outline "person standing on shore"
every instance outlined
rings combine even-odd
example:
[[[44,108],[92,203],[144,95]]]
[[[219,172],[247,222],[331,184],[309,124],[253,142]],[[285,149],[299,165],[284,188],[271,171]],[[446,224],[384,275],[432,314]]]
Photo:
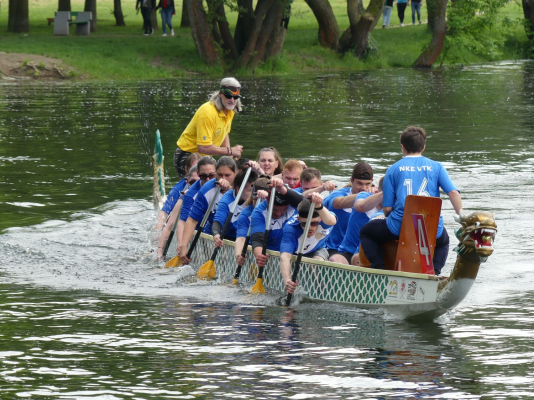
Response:
[[[161,13],[163,36],[166,37],[167,35],[166,28],[169,27],[171,36],[174,36],[174,32],[172,24],[172,16],[175,15],[175,7],[174,0],[160,0],[156,8],[156,12],[161,7]]]
[[[412,22],[414,26],[415,24],[415,14],[417,14],[417,18],[420,25],[421,23],[421,10],[422,0],[412,0],[411,2],[412,18]]]
[[[385,3],[383,13],[383,23],[382,28],[389,28],[393,6],[396,2],[393,0],[385,0]]]
[[[155,0],[136,0],[136,10],[138,11],[140,7],[144,23],[143,24],[145,30],[144,35],[145,36],[151,35],[153,32],[151,17],[152,10],[155,10]]]
[[[205,103],[198,109],[188,125],[183,132],[177,142],[177,148],[174,155],[174,166],[179,179],[185,175],[185,162],[190,153],[198,152],[202,155],[241,157],[243,146],[239,145],[231,147],[229,135],[233,118],[235,114],[241,111],[240,91],[241,87],[240,83],[233,77],[228,77],[221,80],[219,90],[211,94],[209,101]]]
[[[400,21],[400,25],[402,28],[405,15],[405,11],[407,6],[409,3],[409,1],[407,0],[397,0],[397,5],[398,17]]]

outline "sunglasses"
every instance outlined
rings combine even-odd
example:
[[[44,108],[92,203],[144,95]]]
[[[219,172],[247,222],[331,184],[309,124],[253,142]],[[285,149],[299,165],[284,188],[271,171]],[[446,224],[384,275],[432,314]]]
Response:
[[[216,173],[212,172],[214,173],[206,174],[199,174],[199,178],[202,180],[213,179],[216,175]]]
[[[224,94],[223,94],[226,99],[228,99],[228,100],[233,98],[235,100],[239,99],[242,96],[237,95],[235,96]]]
[[[190,186],[197,182],[197,179],[191,179],[187,182],[188,184]]]
[[[312,221],[310,224],[310,226],[316,227],[318,226],[320,222],[316,221]],[[304,228],[305,228],[306,224],[306,222],[300,222],[301,227]]]

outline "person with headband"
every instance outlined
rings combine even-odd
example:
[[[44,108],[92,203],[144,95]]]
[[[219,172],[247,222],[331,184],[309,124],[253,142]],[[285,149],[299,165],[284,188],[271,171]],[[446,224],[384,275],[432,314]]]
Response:
[[[219,90],[212,93],[210,99],[198,109],[188,125],[183,132],[177,142],[177,148],[174,155],[174,166],[177,174],[181,179],[185,174],[185,162],[190,153],[198,152],[202,155],[241,157],[243,146],[239,145],[231,147],[229,135],[233,118],[235,114],[240,112],[242,107],[240,97],[241,84],[234,78],[228,77],[221,80]]]

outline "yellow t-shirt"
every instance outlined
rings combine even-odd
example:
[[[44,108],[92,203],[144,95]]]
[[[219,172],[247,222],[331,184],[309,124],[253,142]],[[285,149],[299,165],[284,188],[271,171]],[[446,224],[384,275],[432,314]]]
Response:
[[[198,152],[198,145],[213,145],[220,147],[226,137],[230,132],[232,120],[235,112],[228,110],[226,116],[223,111],[218,111],[216,107],[208,101],[199,108],[177,142],[178,147],[185,152]]]

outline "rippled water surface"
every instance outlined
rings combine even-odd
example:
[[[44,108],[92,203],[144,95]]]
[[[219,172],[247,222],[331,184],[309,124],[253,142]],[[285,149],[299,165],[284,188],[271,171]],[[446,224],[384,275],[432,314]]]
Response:
[[[341,306],[303,303],[291,310],[277,307],[278,293],[254,296],[239,288],[213,285],[177,285],[177,272],[166,269],[150,255],[148,233],[154,221],[150,160],[155,129],[162,131],[169,185],[175,182],[171,161],[177,137],[216,83],[196,78],[187,81],[26,85],[0,84],[0,115],[0,398],[117,399],[225,398],[264,399],[529,398],[533,387],[534,304],[533,243],[534,155],[534,63],[504,63],[455,71],[381,71],[343,75],[243,80],[245,112],[233,121],[232,142],[245,145],[245,155],[253,158],[260,147],[275,145],[285,158],[299,157],[340,184],[346,183],[354,162],[370,161],[379,177],[400,156],[398,135],[408,124],[420,124],[429,132],[426,155],[444,163],[462,193],[465,209],[495,211],[499,228],[494,255],[482,267],[473,289],[457,309],[433,322],[411,324],[379,311],[363,311]],[[445,200],[443,214],[450,233],[454,227],[451,205]],[[454,262],[452,251],[444,272],[450,271]]]

